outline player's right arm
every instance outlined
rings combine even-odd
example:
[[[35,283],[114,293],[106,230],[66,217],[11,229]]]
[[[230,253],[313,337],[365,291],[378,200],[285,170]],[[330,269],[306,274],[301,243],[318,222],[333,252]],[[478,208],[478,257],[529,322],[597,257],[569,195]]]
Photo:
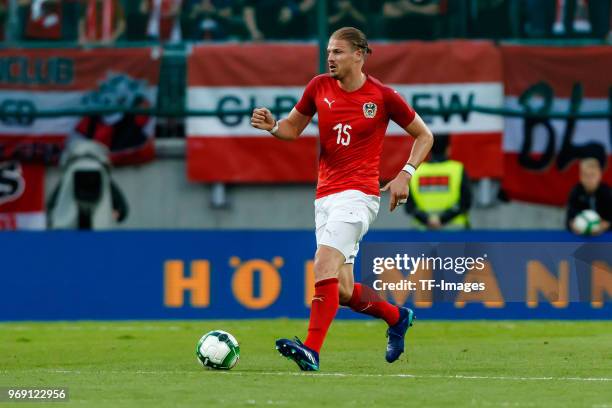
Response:
[[[286,119],[276,121],[269,110],[266,108],[258,108],[254,109],[251,121],[251,125],[256,128],[268,131],[277,138],[283,140],[295,140],[299,137],[310,121],[316,112],[315,95],[316,91],[315,89],[319,76],[312,79],[307,85],[301,98]]]
[[[251,120],[251,124],[253,127],[267,131],[277,138],[283,140],[295,140],[299,137],[310,121],[312,117],[302,114],[294,107],[287,118],[276,121],[270,111],[266,108],[256,108],[253,112]],[[274,128],[278,123],[278,128],[274,130]]]

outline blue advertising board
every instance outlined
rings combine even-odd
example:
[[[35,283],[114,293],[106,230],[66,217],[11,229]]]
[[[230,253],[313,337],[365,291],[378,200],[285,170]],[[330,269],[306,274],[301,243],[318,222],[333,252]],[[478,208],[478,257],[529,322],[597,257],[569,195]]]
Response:
[[[176,319],[308,317],[314,277],[312,260],[315,249],[314,233],[306,231],[114,231],[110,232],[22,232],[0,233],[0,245],[3,261],[0,276],[0,321],[102,319]],[[415,305],[420,319],[524,319],[541,318],[564,319],[611,319],[612,269],[603,262],[604,267],[598,269],[596,291],[597,299],[584,298],[559,305],[542,295],[536,305],[510,297],[501,306],[475,301],[460,305],[451,301]],[[400,231],[371,231],[366,238],[365,242],[492,242],[577,243],[580,239],[566,232],[484,232],[428,233]],[[612,253],[612,238],[608,235],[588,241],[609,245]],[[361,317],[348,310],[339,311],[339,318]],[[354,272],[359,275],[359,260]],[[552,266],[550,272],[554,278],[556,272]]]

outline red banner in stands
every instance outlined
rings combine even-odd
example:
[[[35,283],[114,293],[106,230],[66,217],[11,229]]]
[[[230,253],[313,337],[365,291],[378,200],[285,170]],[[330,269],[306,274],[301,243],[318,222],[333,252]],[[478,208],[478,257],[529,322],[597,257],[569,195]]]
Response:
[[[295,44],[261,45],[210,45],[194,47],[188,59],[188,108],[202,110],[250,110],[257,106],[290,110],[300,97],[306,84],[317,74],[318,52],[316,45]],[[366,63],[366,72],[396,89],[418,111],[433,108],[459,109],[473,105],[500,106],[503,101],[502,68],[498,50],[489,42],[442,41],[433,43],[411,42],[373,45],[374,53]],[[188,120],[187,170],[190,180],[209,182],[218,181],[234,183],[284,182],[316,182],[317,160],[317,127],[311,123],[298,141],[290,143],[281,142],[264,132],[251,128],[248,116],[222,113],[214,117],[195,117]],[[471,113],[466,115],[455,114],[444,117],[423,117],[435,133],[446,133],[463,136],[453,139],[453,158],[464,161],[471,177],[501,177],[503,171],[501,144],[503,121],[500,117]],[[401,169],[409,154],[412,139],[393,122],[388,129],[381,161],[381,179],[391,179]]]
[[[127,108],[146,107],[155,105],[159,75],[159,58],[148,48],[83,50],[79,49],[0,49],[0,159],[10,159],[51,163],[56,162],[67,137],[82,137],[94,139],[108,146],[114,162],[118,164],[143,162],[153,159],[153,138],[156,122],[152,117],[118,114],[81,117],[32,118],[32,113],[39,111],[52,111],[83,108],[100,109],[118,106]]]
[[[612,184],[612,168],[609,164],[612,157],[612,123],[611,119],[585,120],[565,119],[561,120],[506,118],[504,140],[504,168],[503,187],[510,198],[515,199],[557,205],[565,205],[571,188],[578,182],[578,160],[583,157],[595,157],[607,164],[604,179]],[[576,48],[554,47],[502,46],[501,51],[504,67],[505,103],[507,107],[521,110],[566,112],[571,113],[609,110],[612,102],[610,75],[612,71],[612,49],[608,47],[582,47]]]
[[[0,230],[14,230],[18,229],[39,230],[46,228],[46,223],[44,197],[44,179],[45,169],[43,165],[23,164],[16,161],[0,162]]]

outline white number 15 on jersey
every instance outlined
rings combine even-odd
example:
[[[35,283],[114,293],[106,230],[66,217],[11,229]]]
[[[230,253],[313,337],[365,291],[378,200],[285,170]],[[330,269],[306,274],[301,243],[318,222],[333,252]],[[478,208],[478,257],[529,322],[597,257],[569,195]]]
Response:
[[[335,130],[337,130],[338,134],[337,135],[337,144],[341,144],[345,146],[348,146],[350,142],[350,135],[349,130],[353,129],[352,128],[351,126],[347,124],[343,126],[341,123],[339,123],[332,128]]]

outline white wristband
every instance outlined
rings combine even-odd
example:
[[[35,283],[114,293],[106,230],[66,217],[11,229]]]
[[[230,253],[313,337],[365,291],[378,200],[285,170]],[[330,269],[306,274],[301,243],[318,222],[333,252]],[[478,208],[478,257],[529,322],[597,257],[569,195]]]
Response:
[[[402,168],[402,171],[404,171],[408,173],[411,177],[414,176],[415,172],[416,172],[416,168],[412,165],[408,163]]]
[[[274,125],[272,129],[268,132],[271,133],[273,135],[277,132],[279,128],[279,124],[280,120],[276,120]]]

